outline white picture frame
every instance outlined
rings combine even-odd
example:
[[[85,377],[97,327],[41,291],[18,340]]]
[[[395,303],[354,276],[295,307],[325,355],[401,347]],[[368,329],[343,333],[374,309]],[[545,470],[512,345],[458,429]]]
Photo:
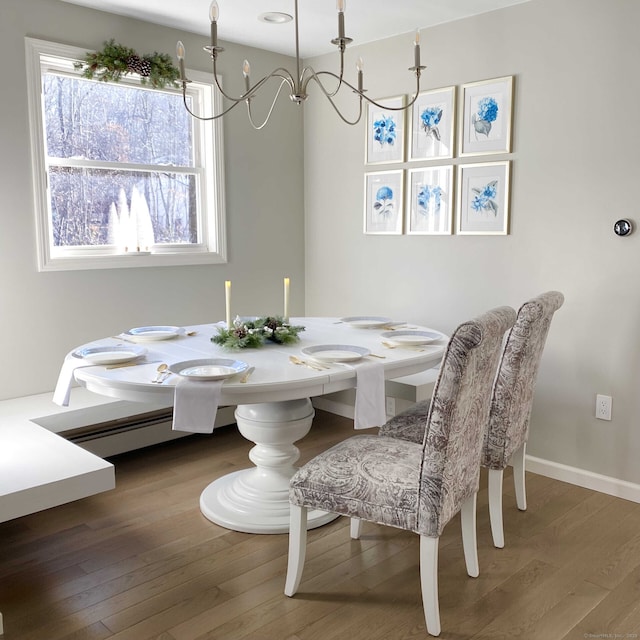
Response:
[[[364,233],[374,235],[397,235],[402,234],[403,214],[403,185],[404,170],[381,171],[365,173],[364,180]]]
[[[407,181],[406,215],[405,226],[407,234],[422,235],[451,235],[453,231],[453,195],[454,191],[453,178],[453,165],[414,168],[408,170]]]
[[[511,152],[511,139],[513,75],[500,78],[465,84],[461,86],[461,104],[462,115],[460,119],[459,146],[459,154],[462,158],[466,156],[505,153]]]
[[[381,107],[367,102],[366,111],[365,163],[369,165],[403,162],[405,155],[405,111],[401,110],[405,104],[405,95],[375,100],[384,107]],[[389,110],[383,106],[390,106]]]
[[[410,129],[408,149],[409,161],[437,159],[446,159],[454,157],[454,141],[456,106],[456,86],[451,86],[443,88],[421,92],[412,106],[411,111]]]
[[[509,231],[509,188],[511,165],[510,161],[493,162],[458,165],[457,186],[457,233],[464,235],[507,235]]]

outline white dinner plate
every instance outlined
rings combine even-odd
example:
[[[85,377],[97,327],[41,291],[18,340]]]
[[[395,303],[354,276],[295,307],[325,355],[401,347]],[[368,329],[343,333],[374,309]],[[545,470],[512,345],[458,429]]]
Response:
[[[147,326],[129,329],[122,334],[129,339],[138,342],[144,342],[165,340],[173,338],[179,335],[182,331],[182,327],[170,326]]]
[[[351,317],[346,317],[339,319],[343,322],[351,325],[357,328],[378,328],[382,326],[386,326],[392,323],[392,319],[387,317],[371,316],[353,316]]]
[[[83,359],[92,364],[100,365],[101,364],[115,364],[127,362],[143,356],[147,351],[145,348],[136,346],[121,346],[103,346],[82,348],[77,350],[72,353],[74,357]]]
[[[386,340],[397,344],[416,345],[424,345],[441,339],[445,336],[439,332],[431,330],[396,330],[382,333],[381,337]]]
[[[194,380],[210,381],[215,380],[222,380],[243,372],[250,366],[245,362],[227,358],[210,358],[208,359],[202,359],[183,361],[170,365],[169,370],[173,373]]]
[[[327,345],[319,345],[307,347],[300,350],[303,354],[316,360],[327,362],[345,362],[354,361],[371,354],[370,350],[359,346],[335,344],[329,344]]]

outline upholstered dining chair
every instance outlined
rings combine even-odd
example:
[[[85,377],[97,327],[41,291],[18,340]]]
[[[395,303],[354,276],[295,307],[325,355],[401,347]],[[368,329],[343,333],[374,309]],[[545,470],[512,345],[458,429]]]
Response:
[[[494,388],[487,430],[482,451],[482,466],[488,468],[488,482],[490,521],[494,545],[499,548],[504,547],[502,497],[503,473],[508,464],[512,463],[517,506],[521,510],[526,510],[525,456],[537,372],[553,315],[563,305],[564,299],[562,292],[548,291],[526,302],[519,309],[516,322],[507,337]],[[423,442],[430,399],[419,403],[388,421],[379,431],[380,436],[397,438],[413,442]]]
[[[297,592],[302,576],[306,547],[307,508],[324,510],[352,517],[351,538],[358,538],[360,519],[412,531],[420,535],[420,567],[422,594],[427,630],[432,636],[440,633],[437,574],[438,540],[445,526],[460,510],[462,523],[463,547],[467,571],[473,578],[479,574],[475,532],[475,508],[479,479],[480,459],[491,395],[504,334],[515,322],[515,311],[508,307],[500,307],[462,324],[454,332],[447,346],[428,413],[426,436],[421,444],[379,435],[364,435],[351,437],[312,459],[297,471],[290,484],[291,522],[285,595],[292,596]]]

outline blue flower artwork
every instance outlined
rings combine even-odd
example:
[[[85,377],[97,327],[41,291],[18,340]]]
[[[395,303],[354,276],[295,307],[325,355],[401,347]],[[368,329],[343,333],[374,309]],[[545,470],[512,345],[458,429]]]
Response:
[[[472,188],[473,193],[475,194],[470,204],[471,208],[476,212],[492,212],[497,218],[498,212],[498,205],[495,199],[497,192],[498,180],[493,180],[480,189],[476,187]]]
[[[498,116],[498,104],[494,97],[489,96],[485,96],[478,101],[477,105],[476,112],[472,114],[472,124],[476,133],[476,139],[479,134],[484,135],[488,138],[492,128],[492,123],[495,122]]]
[[[375,196],[376,200],[373,205],[374,211],[383,216],[386,217],[392,213],[394,208],[394,204],[393,200],[394,194],[392,188],[386,185],[380,187],[377,191]]]
[[[373,139],[379,143],[381,147],[387,146],[393,146],[395,143],[397,135],[396,128],[396,122],[394,118],[383,114],[382,116],[373,122]]]
[[[439,142],[441,138],[438,126],[442,118],[443,110],[440,106],[431,106],[424,109],[420,114],[421,126],[427,137],[432,137]]]
[[[442,202],[443,190],[439,185],[422,185],[419,189],[417,195],[418,212],[425,216],[431,211],[437,215],[440,211]]]

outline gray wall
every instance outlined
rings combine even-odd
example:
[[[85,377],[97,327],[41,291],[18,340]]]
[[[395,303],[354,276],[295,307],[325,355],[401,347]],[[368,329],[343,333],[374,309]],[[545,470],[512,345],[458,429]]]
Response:
[[[515,78],[515,122],[512,159],[511,234],[506,237],[365,236],[362,231],[364,127],[344,127],[317,94],[311,97],[305,111],[306,310],[308,314],[382,314],[426,324],[449,333],[459,322],[497,304],[516,306],[544,290],[559,289],[567,301],[554,320],[542,363],[533,413],[529,454],[633,482],[640,483],[640,375],[640,287],[640,230],[624,240],[613,235],[613,222],[627,216],[639,223],[637,187],[640,85],[638,72],[640,3],[633,0],[534,0],[511,8],[422,31],[425,90],[514,74]],[[409,94],[414,86],[406,68],[412,64],[412,34],[352,49],[349,69],[359,53],[365,58],[367,86],[374,97]],[[594,419],[595,393],[613,395],[613,421],[605,422]],[[317,68],[329,68],[336,60],[328,56],[312,61]]]
[[[240,314],[282,313],[282,277],[291,277],[291,311],[295,316],[304,313],[303,180],[302,112],[285,97],[268,127],[257,133],[249,127],[243,105],[224,120],[228,249],[228,265],[55,272],[37,273],[24,52],[24,36],[29,36],[97,50],[111,37],[143,54],[155,51],[174,52],[177,39],[185,41],[189,67],[207,71],[210,67],[202,48],[205,38],[52,0],[2,0],[0,7],[0,58],[5,61],[0,104],[0,339],[2,357],[0,399],[53,390],[63,355],[79,344],[135,326],[158,323],[175,325],[212,322],[224,318],[224,279],[232,280],[233,311]],[[247,50],[228,43],[220,66],[226,87],[235,94],[243,90],[241,66]],[[249,55],[254,76],[290,62],[286,57],[255,50]],[[209,18],[204,6],[203,23]]]

